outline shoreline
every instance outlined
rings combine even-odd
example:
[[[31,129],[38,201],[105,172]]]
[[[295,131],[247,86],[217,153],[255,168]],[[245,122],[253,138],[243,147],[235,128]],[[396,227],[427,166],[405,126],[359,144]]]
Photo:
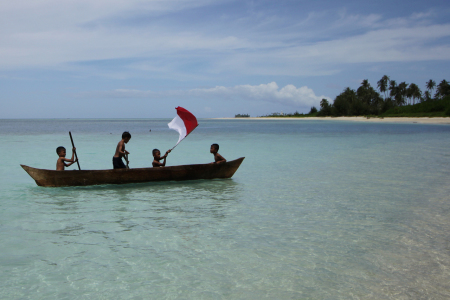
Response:
[[[308,120],[339,121],[346,121],[363,122],[386,123],[407,123],[430,124],[441,124],[450,125],[450,117],[438,117],[434,118],[426,117],[390,117],[380,118],[372,117],[374,118],[360,117],[297,117],[253,117],[235,118],[229,117],[231,118],[212,118],[214,119],[233,120],[231,119],[242,120]]]

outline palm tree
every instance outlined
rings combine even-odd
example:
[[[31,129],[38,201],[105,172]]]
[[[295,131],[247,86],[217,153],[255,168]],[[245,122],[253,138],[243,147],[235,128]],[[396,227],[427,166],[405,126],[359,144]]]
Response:
[[[412,89],[410,88],[411,84],[408,88],[407,86],[405,93],[406,93],[407,105],[410,105],[412,102],[412,100],[410,104],[409,101],[410,100],[412,99]]]
[[[436,82],[431,79],[426,83],[426,87],[429,92],[430,96],[432,94],[435,86],[436,86]],[[431,97],[430,98],[431,100]]]
[[[327,99],[322,99],[320,103],[320,107],[323,108],[327,108],[329,105],[329,103]]]
[[[370,105],[370,91],[372,88],[370,85],[370,84],[367,79],[364,79],[361,84],[361,85],[357,90],[357,95],[359,99],[369,105]]]
[[[384,93],[384,97],[385,101],[387,97],[386,91],[387,93],[387,87],[390,80],[390,78],[386,75],[384,75],[377,83],[378,88],[380,92]]]
[[[408,86],[405,82],[401,82],[398,86],[397,88],[398,90],[396,96],[396,100],[399,106],[403,105],[405,103],[405,99],[407,92],[407,86]]]
[[[414,106],[415,102],[415,99],[419,99],[422,97],[422,93],[420,89],[416,84],[412,83],[411,83],[407,89],[407,96],[410,98],[412,98],[412,103]]]
[[[383,98],[380,95],[375,89],[371,88],[370,87],[371,99],[371,105],[372,103],[371,109],[373,113],[378,114],[380,111],[384,102]]]
[[[361,84],[361,86],[365,88],[366,90],[369,86],[370,88],[370,82],[369,84],[368,79],[364,79]]]
[[[397,98],[398,88],[398,87],[395,80],[391,80],[389,83],[389,87],[390,95],[391,99],[395,100]]]
[[[440,82],[440,83],[437,87],[436,91],[435,98],[441,99],[446,96],[449,95],[450,95],[450,85],[445,79]]]
[[[424,95],[423,100],[427,101],[431,100],[431,95],[429,90],[428,90],[424,92]]]

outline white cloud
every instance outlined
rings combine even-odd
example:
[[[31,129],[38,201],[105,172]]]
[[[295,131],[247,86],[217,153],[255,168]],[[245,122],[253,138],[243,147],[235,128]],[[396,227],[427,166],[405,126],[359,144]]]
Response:
[[[450,60],[450,45],[446,41],[450,35],[450,23],[432,24],[434,15],[431,11],[415,13],[408,17],[387,19],[378,14],[351,14],[344,10],[337,14],[322,12],[311,12],[300,20],[286,19],[269,12],[236,17],[229,13],[226,18],[197,24],[196,20],[173,24],[172,19],[151,19],[156,15],[160,16],[186,9],[217,4],[215,0],[158,0],[144,1],[100,0],[96,1],[80,0],[59,1],[55,0],[15,1],[4,1],[0,7],[0,17],[2,24],[0,31],[0,70],[31,67],[58,68],[79,62],[107,60],[134,60],[127,65],[117,66],[116,76],[133,77],[133,69],[139,72],[177,78],[184,76],[209,76],[204,74],[230,74],[288,76],[308,76],[337,74],[344,64],[407,61]],[[134,16],[145,16],[152,21],[133,24]],[[185,61],[196,61],[195,67],[185,68]],[[86,73],[106,74],[110,72],[100,72],[86,68]]]
[[[129,89],[120,89],[106,92],[84,93],[80,95],[84,97],[97,97],[120,98],[150,98],[148,99],[181,97],[186,98],[201,98],[213,101],[218,100],[234,100],[255,101],[279,103],[295,107],[305,107],[318,106],[323,98],[330,100],[332,98],[325,96],[319,96],[315,95],[314,91],[306,86],[298,88],[293,85],[287,85],[282,88],[279,87],[275,81],[267,84],[253,85],[238,85],[233,87],[217,86],[213,88],[200,88],[188,90],[176,90],[160,92],[135,90]]]
[[[267,84],[253,85],[240,85],[233,87],[218,86],[213,88],[205,89],[194,89],[189,91],[189,94],[199,97],[206,97],[228,99],[239,99],[260,101],[275,102],[295,106],[307,107],[319,104],[322,98],[330,99],[329,97],[321,96],[316,96],[313,90],[305,86],[298,88],[293,85],[287,85],[280,89],[275,82],[272,82]]]
[[[347,10],[343,10],[338,13],[339,18],[333,24],[333,28],[346,28],[354,30],[356,28],[360,29],[363,28],[370,28],[375,27],[379,24],[382,19],[382,16],[377,14],[362,15],[358,14],[347,14]]]
[[[121,59],[151,57],[170,54],[175,52],[205,49],[213,50],[239,48],[243,46],[235,37],[229,35],[213,36],[206,37],[203,33],[161,25],[157,22],[150,25],[141,26],[133,24],[134,16],[144,15],[148,18],[153,17],[157,14],[169,14],[185,9],[202,6],[218,2],[211,0],[159,0],[141,1],[105,0],[92,1],[88,0],[71,0],[67,1],[47,0],[28,1],[24,0],[12,1],[1,1],[0,16],[2,23],[0,30],[0,68],[53,67],[67,63],[98,60]]]
[[[342,39],[322,42],[309,46],[301,46],[285,50],[292,56],[296,56],[300,59],[309,59],[316,58],[328,63],[354,63],[377,62],[406,61],[445,60],[450,59],[450,44],[439,45],[432,42],[450,37],[450,24],[437,25],[418,27],[385,29],[370,31],[363,34]]]

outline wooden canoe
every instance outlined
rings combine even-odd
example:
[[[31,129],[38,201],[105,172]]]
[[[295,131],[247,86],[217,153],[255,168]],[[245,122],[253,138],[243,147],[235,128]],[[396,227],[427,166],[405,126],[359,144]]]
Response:
[[[117,169],[99,170],[71,170],[61,171],[33,168],[25,165],[21,165],[24,170],[34,179],[38,186],[52,187],[75,186],[87,186],[92,185],[115,184],[140,183],[156,181],[174,181],[221,178],[231,178],[237,170],[245,157],[241,158],[221,164],[204,164],[184,165],[164,167],[150,168]]]

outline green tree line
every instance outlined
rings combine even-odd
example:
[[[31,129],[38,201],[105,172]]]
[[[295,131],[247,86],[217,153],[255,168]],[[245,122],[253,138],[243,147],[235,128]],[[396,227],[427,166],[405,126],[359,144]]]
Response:
[[[372,87],[367,79],[363,80],[360,87],[356,91],[348,87],[343,92],[337,96],[332,104],[325,99],[322,99],[317,116],[351,116],[372,115],[395,114],[401,113],[405,114],[432,111],[438,109],[444,111],[446,115],[450,115],[450,97],[444,100],[445,96],[450,96],[450,83],[443,79],[438,85],[431,78],[426,84],[426,89],[423,93],[418,86],[413,83],[409,84],[402,82],[398,84],[395,80],[391,80],[386,74],[377,83],[377,88]],[[435,103],[432,102],[438,102],[443,104]],[[415,109],[411,109],[414,105]]]

